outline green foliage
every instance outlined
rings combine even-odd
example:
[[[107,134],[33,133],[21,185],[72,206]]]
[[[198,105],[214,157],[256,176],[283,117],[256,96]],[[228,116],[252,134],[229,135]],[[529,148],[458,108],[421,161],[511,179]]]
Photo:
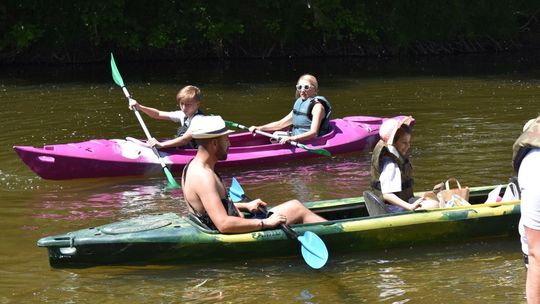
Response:
[[[513,38],[520,32],[520,28],[537,13],[537,1],[527,0],[446,0],[309,0],[310,9],[306,0],[218,0],[214,1],[148,0],[129,1],[125,0],[59,0],[55,1],[37,0],[4,0],[0,5],[0,61],[22,57],[36,56],[40,58],[67,62],[103,58],[111,51],[116,50],[128,52],[146,58],[155,51],[170,55],[212,57],[238,56],[243,57],[257,57],[312,54],[314,49],[322,51],[339,47],[362,45],[382,45],[392,48],[402,48],[418,42],[447,42],[462,39],[480,39],[503,40]]]

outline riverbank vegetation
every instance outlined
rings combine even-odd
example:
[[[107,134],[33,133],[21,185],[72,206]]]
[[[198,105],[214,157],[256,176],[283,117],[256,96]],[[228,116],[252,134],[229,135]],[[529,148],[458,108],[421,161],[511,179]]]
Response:
[[[496,52],[535,48],[540,45],[540,24],[537,20],[540,8],[537,0],[449,0],[382,0],[372,1],[360,0],[274,0],[270,1],[228,0],[204,1],[156,0],[148,1],[106,0],[82,1],[5,0],[0,3],[0,63],[77,63],[103,61],[111,51],[122,55],[123,59],[140,60],[161,60],[203,58],[257,58],[323,56],[380,56],[445,55],[467,53]]]

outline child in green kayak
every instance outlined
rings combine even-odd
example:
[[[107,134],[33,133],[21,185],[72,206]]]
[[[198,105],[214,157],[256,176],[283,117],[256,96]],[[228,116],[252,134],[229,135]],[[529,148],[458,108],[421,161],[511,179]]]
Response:
[[[274,228],[282,224],[311,223],[325,221],[325,219],[314,213],[307,208],[298,200],[290,200],[272,208],[269,216],[263,219],[255,218],[247,218],[243,216],[242,210],[255,214],[266,209],[266,202],[258,199],[248,202],[233,203],[229,197],[226,189],[221,179],[214,169],[216,163],[227,158],[228,150],[230,143],[227,135],[233,131],[227,130],[225,123],[220,116],[206,116],[192,124],[192,135],[198,143],[198,150],[196,155],[184,168],[182,179],[182,190],[191,215],[196,217],[200,222],[211,229],[215,229],[223,233],[240,233]]]
[[[131,110],[134,106],[140,111],[152,118],[160,120],[166,120],[175,122],[180,124],[177,131],[176,138],[161,142],[153,138],[146,143],[150,146],[155,146],[159,148],[173,147],[190,148],[196,148],[196,142],[192,139],[190,127],[197,119],[203,118],[203,113],[199,110],[201,97],[200,89],[196,86],[188,85],[183,88],[177,93],[176,98],[180,108],[180,111],[163,111],[142,105],[134,99],[130,99],[129,103],[129,107]]]
[[[409,160],[408,155],[411,144],[412,129],[410,125],[412,121],[412,117],[408,117],[402,120],[392,119],[388,119],[380,126],[379,133],[381,138],[373,150],[371,165],[371,171],[372,189],[373,193],[384,201],[382,208],[390,212],[396,212],[408,210],[439,208],[439,202],[435,200],[425,197],[414,197],[413,184],[412,166]]]
[[[332,111],[331,103],[323,96],[318,96],[318,81],[313,75],[305,74],[298,79],[296,86],[296,100],[293,106],[293,110],[280,120],[268,123],[261,126],[252,126],[248,129],[253,133],[257,130],[264,131],[279,131],[290,127],[289,131],[282,134],[277,134],[281,138],[280,143],[284,144],[289,141],[302,142],[324,135],[330,131],[330,119]]]

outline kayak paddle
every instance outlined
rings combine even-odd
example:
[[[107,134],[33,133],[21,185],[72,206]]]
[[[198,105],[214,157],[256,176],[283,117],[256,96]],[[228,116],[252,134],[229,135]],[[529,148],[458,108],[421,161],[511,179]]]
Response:
[[[131,97],[124,83],[119,71],[117,67],[112,53],[111,54],[111,64],[112,76],[115,83],[120,86],[125,96],[129,101]],[[153,152],[155,153],[161,165],[169,183],[168,188],[179,188],[179,186],[172,175],[169,169],[164,162],[160,155],[159,151],[154,147],[152,147]],[[131,108],[134,112],[148,140],[152,138],[141,116],[136,107]]]
[[[330,152],[324,149],[314,149],[310,148],[303,144],[299,143],[295,141],[288,141],[288,143],[296,147],[315,153],[326,156],[331,156]],[[225,121],[226,125],[230,127],[233,127],[245,130],[249,130],[249,128],[241,124],[230,121]],[[271,138],[272,138],[279,141],[281,137],[263,131],[257,130],[256,129],[255,133]]]
[[[280,224],[280,227],[289,238],[298,240],[301,244],[301,253],[306,263],[311,267],[315,269],[322,268],[326,263],[328,259],[328,251],[326,245],[318,235],[310,231],[306,231],[302,237],[287,224]],[[229,190],[229,195],[233,202],[247,201],[251,201],[251,199],[245,195],[245,192],[237,180],[233,177],[230,189]],[[266,210],[264,210],[265,214]]]

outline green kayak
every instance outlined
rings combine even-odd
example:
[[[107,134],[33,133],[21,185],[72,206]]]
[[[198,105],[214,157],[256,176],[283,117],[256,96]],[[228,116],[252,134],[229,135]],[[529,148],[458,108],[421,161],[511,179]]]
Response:
[[[43,238],[38,241],[37,246],[48,248],[49,262],[52,267],[80,267],[109,264],[159,264],[188,263],[200,260],[209,261],[238,259],[240,260],[255,257],[284,256],[299,255],[298,241],[289,239],[283,231],[278,229],[238,234],[224,234],[203,228],[192,219],[172,213],[146,215],[123,221]],[[517,228],[520,216],[520,201],[484,204],[488,194],[495,186],[470,188],[470,206],[369,216],[362,197],[311,202],[305,205],[330,221],[324,223],[295,225],[291,227],[301,235],[307,231],[312,231],[323,239],[330,253],[330,258],[340,252],[351,252],[405,246],[411,246],[426,243],[474,240],[509,236],[517,234]]]

